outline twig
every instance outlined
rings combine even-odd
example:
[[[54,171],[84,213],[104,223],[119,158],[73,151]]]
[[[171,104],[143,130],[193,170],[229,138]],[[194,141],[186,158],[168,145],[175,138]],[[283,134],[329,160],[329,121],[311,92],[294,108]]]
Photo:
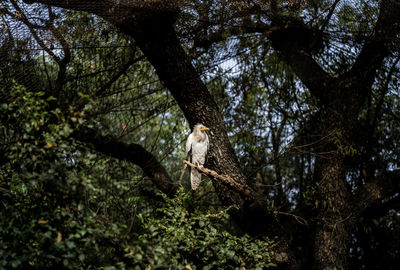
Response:
[[[240,184],[235,181],[229,176],[225,175],[221,175],[214,171],[203,167],[199,167],[183,159],[183,163],[195,169],[196,169],[203,174],[217,180],[219,180],[232,187],[237,191],[244,195],[247,198],[251,198],[252,200],[256,200],[256,193],[249,187],[245,185]]]
[[[178,185],[181,186],[182,186],[182,181],[185,171],[187,167],[187,164],[185,164],[183,169],[182,169],[180,177],[178,181]]]
[[[273,213],[276,215],[281,215],[290,216],[294,218],[295,218],[295,220],[299,223],[303,225],[307,225],[307,221],[303,218],[299,216],[289,213],[285,212],[275,211]]]
[[[255,184],[258,186],[269,187],[274,187],[282,185],[284,182],[284,180],[281,181],[281,182],[274,184],[263,184],[259,183]]]
[[[11,191],[7,189],[0,187],[0,191],[6,193],[11,193]]]

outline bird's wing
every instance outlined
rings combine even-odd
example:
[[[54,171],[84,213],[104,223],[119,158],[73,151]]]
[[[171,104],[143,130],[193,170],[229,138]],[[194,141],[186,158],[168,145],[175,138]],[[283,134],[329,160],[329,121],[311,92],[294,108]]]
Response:
[[[205,134],[206,138],[206,142],[207,148],[205,149],[207,149],[206,153],[208,153],[209,149],[209,138],[207,134]]]
[[[193,137],[192,133],[188,136],[187,140],[186,145],[185,157],[186,155],[186,160],[190,161],[192,160],[189,160],[190,152],[192,147]]]
[[[204,165],[205,163],[205,159],[206,157],[208,144],[207,141],[202,141],[204,142],[197,143],[193,145],[192,157],[193,163],[197,164],[196,163],[196,162],[201,165]]]
[[[208,153],[210,145],[209,147],[209,139],[207,134],[205,134],[206,136],[206,145],[205,160],[205,164],[207,161]]]

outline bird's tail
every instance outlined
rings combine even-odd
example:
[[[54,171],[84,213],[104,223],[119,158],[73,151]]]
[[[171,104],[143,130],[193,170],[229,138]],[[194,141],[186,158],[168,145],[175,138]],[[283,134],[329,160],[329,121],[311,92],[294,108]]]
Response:
[[[193,170],[192,168],[190,177],[192,190],[196,190],[200,184],[201,180],[201,174],[198,170],[194,169]]]

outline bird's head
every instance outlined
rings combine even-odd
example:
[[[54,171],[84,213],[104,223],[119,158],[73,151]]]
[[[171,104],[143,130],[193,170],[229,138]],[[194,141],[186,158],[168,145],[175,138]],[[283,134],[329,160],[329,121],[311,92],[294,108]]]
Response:
[[[205,132],[206,131],[210,129],[205,126],[201,124],[197,124],[194,128],[194,130],[197,130],[201,132]]]

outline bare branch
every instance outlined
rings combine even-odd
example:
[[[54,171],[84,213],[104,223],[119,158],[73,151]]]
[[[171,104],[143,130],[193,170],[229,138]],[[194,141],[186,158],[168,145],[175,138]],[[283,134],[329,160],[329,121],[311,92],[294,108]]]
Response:
[[[196,169],[203,174],[215,180],[219,180],[233,188],[238,192],[248,198],[253,198],[251,199],[257,200],[257,196],[256,194],[249,186],[238,183],[231,178],[230,176],[226,175],[221,175],[216,172],[216,171],[212,170],[202,167],[197,166],[194,164],[188,161],[184,160],[183,163],[195,169]]]
[[[36,41],[51,57],[53,59],[58,63],[62,60],[55,54],[53,52],[48,46],[47,47],[41,38],[40,38],[35,29],[39,27],[34,24],[31,23],[18,5],[16,1],[11,1],[14,7],[19,13],[18,19],[24,23],[28,28]],[[40,26],[40,29],[49,29],[48,26]],[[10,13],[9,13],[7,14],[12,14]]]
[[[68,43],[67,42],[59,31],[53,26],[54,20],[54,15],[50,6],[49,5],[48,9],[50,20],[46,21],[45,26],[36,25],[30,21],[21,8],[20,8],[15,0],[12,0],[11,2],[13,6],[19,14],[18,19],[24,23],[28,28],[34,38],[38,43],[51,57],[58,64],[59,68],[54,88],[51,94],[57,98],[63,86],[66,74],[67,65],[70,61],[71,55]],[[41,39],[36,31],[37,29],[46,30],[50,30],[54,36],[61,45],[62,49],[65,57],[61,58],[54,53],[52,49],[46,46],[45,42]]]
[[[6,189],[2,187],[0,187],[0,192],[6,193],[10,193],[12,192],[8,189]]]
[[[272,212],[276,215],[282,215],[292,217],[299,223],[303,225],[307,225],[307,221],[303,218],[297,215],[291,213],[278,211],[276,211]]]
[[[135,48],[131,48],[130,56],[129,57],[125,64],[121,67],[121,69],[114,74],[107,83],[105,83],[102,87],[95,91],[93,95],[92,94],[91,99],[99,97],[115,83],[120,77],[124,75],[129,68],[135,63],[145,58],[145,56],[142,56],[135,58],[134,57],[136,50],[136,46]],[[77,111],[81,111],[88,101],[87,99],[83,99],[78,102],[76,109]]]

